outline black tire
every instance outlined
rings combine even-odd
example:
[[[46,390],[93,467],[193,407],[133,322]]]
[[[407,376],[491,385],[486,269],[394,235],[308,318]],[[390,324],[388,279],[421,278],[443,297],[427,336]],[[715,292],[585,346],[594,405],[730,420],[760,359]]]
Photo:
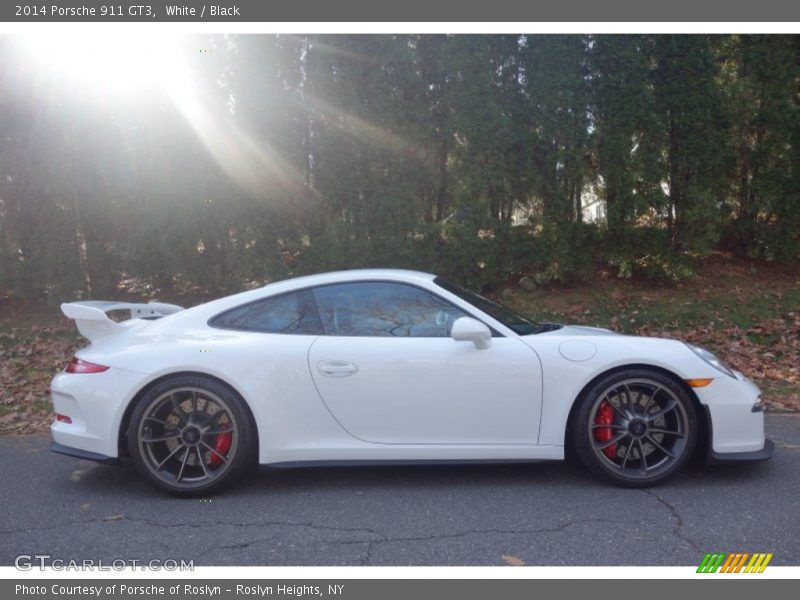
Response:
[[[252,416],[241,397],[227,386],[214,379],[198,375],[184,375],[164,380],[149,390],[138,400],[132,413],[127,433],[128,447],[132,463],[141,474],[159,489],[177,496],[192,497],[212,494],[232,484],[249,470],[257,460],[257,431]]]
[[[612,373],[596,382],[581,398],[570,425],[570,449],[593,474],[621,486],[641,488],[657,484],[671,477],[683,469],[694,453],[698,435],[698,420],[694,403],[682,385],[658,369],[636,368]]]

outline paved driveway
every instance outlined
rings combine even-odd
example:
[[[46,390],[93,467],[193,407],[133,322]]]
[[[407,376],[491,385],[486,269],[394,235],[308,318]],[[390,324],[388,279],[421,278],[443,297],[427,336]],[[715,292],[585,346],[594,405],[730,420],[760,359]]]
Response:
[[[100,465],[49,453],[47,436],[0,437],[0,564],[12,564],[15,555],[41,553],[62,559],[193,559],[196,565],[498,565],[509,563],[553,565],[624,564],[651,565],[695,565],[707,551],[774,551],[773,565],[800,565],[800,415],[769,415],[768,434],[778,445],[774,459],[766,463],[694,468],[667,485],[645,491],[620,489],[594,480],[579,467],[562,463],[468,466],[329,468],[283,470],[263,468],[228,493],[206,500],[181,500],[162,495],[136,476],[132,468]]]

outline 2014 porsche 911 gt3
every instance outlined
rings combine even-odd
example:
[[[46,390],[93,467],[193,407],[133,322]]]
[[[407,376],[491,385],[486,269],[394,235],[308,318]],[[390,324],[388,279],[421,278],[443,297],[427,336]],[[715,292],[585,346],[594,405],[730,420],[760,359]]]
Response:
[[[90,341],[52,381],[54,451],[87,459],[110,460],[128,458],[143,475],[162,490],[180,495],[209,494],[231,483],[256,463],[283,466],[377,462],[558,460],[571,450],[593,473],[619,484],[637,487],[658,483],[677,473],[698,450],[714,461],[767,459],[774,447],[765,437],[760,390],[743,375],[727,367],[707,350],[675,340],[625,336],[604,329],[534,322],[497,303],[433,275],[401,270],[355,270],[290,279],[186,309],[171,304],[88,301],[62,304],[62,311]],[[132,313],[129,320],[113,321],[107,314],[122,310]]]

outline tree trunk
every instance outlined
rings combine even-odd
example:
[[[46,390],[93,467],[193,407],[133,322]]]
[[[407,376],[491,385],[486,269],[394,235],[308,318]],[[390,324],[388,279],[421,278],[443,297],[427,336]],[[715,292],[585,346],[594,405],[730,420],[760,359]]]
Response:
[[[438,182],[436,194],[436,218],[437,222],[441,222],[445,217],[445,213],[447,209],[448,179],[448,171],[447,167],[449,147],[448,140],[446,135],[442,135],[442,137],[439,148],[438,165],[439,170],[438,177]]]
[[[670,237],[670,243],[673,250],[679,250],[681,246],[680,233],[681,220],[680,215],[680,211],[682,208],[682,200],[683,188],[679,163],[680,158],[680,146],[674,120],[671,116],[668,137],[668,161],[669,197],[670,203],[668,217],[668,229]]]

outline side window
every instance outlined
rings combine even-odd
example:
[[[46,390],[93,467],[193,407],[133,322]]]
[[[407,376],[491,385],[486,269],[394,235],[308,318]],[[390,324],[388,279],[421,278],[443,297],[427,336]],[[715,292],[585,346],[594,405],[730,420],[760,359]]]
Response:
[[[435,295],[415,287],[398,283],[361,282],[324,286],[313,289],[325,335],[343,336],[447,337],[456,318],[466,315],[461,310]]]
[[[286,294],[246,304],[227,311],[215,317],[208,323],[212,326],[223,328],[268,333],[274,333],[304,335],[320,335],[323,331],[316,309],[311,291],[305,290],[299,292]]]

